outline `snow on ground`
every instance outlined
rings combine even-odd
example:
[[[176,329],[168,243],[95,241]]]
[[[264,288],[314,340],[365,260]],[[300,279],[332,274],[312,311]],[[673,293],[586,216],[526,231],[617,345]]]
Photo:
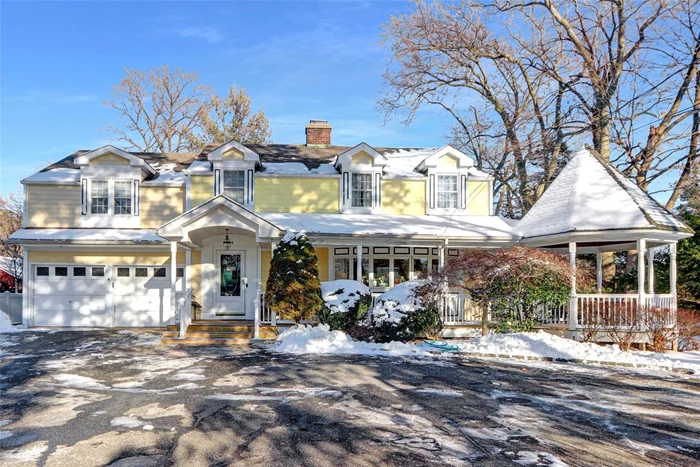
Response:
[[[19,329],[12,325],[12,322],[9,316],[4,311],[0,310],[0,333],[10,333],[19,332]]]
[[[625,352],[613,345],[602,345],[578,342],[541,331],[536,333],[490,334],[477,339],[450,341],[458,346],[460,355],[471,354],[482,356],[544,358],[567,361],[581,361],[585,363],[607,363],[653,369],[690,371],[700,375],[700,352],[670,352],[663,354],[659,353],[635,351]],[[310,326],[301,325],[287,329],[279,335],[275,346],[270,349],[279,353],[299,354],[350,354],[380,356],[409,356],[443,358],[456,353],[439,353],[430,347],[419,344],[393,342],[385,344],[379,344],[356,341],[342,331],[331,331],[327,325]]]
[[[534,333],[491,334],[469,341],[455,341],[461,352],[503,356],[548,358],[566,360],[580,360],[584,362],[606,362],[661,369],[678,369],[691,370],[700,375],[700,352],[688,352],[684,353],[670,352],[665,354],[635,351],[626,352],[621,350],[616,345],[601,345],[579,342],[541,331]]]
[[[321,283],[321,288],[323,301],[332,313],[346,313],[353,308],[362,295],[371,295],[370,288],[360,282],[351,280],[335,280]]]
[[[299,325],[284,331],[277,337],[277,345],[270,349],[281,353],[300,354],[350,354],[396,356],[429,356],[429,352],[415,345],[397,342],[393,342],[385,344],[379,344],[356,341],[346,334],[340,331],[331,331],[328,325],[309,326]]]

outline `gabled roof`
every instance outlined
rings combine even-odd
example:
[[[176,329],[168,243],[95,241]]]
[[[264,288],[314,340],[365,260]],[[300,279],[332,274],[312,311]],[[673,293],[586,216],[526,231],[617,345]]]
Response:
[[[384,167],[387,164],[388,158],[382,154],[365,142],[363,142],[338,155],[334,165],[339,169],[345,165],[349,165],[354,155],[365,152],[373,159],[372,166]]]
[[[650,196],[595,152],[588,149],[582,149],[577,152],[531,209],[518,224],[517,228],[525,238],[539,237],[574,232],[617,230],[652,229],[684,233],[693,233],[691,229],[660,205]]]
[[[446,155],[449,155],[457,159],[458,168],[469,168],[474,166],[474,160],[450,145],[446,145],[436,151],[431,155],[422,161],[416,169],[420,171],[425,171],[429,168],[433,168],[437,167],[441,158]]]
[[[74,164],[80,166],[84,166],[89,164],[91,160],[96,159],[109,154],[113,154],[124,159],[128,160],[131,166],[138,167],[150,175],[154,175],[158,172],[144,159],[134,155],[131,153],[115,147],[111,145],[107,145],[102,147],[79,155],[74,158]]]

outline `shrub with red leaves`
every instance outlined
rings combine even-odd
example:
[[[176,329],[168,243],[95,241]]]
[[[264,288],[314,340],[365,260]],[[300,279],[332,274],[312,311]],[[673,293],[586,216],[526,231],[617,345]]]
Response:
[[[678,341],[679,350],[686,351],[700,350],[700,313],[687,309],[679,309],[677,313]]]

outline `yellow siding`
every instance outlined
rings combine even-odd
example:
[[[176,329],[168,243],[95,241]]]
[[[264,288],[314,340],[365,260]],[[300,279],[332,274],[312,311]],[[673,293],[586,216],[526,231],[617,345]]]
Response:
[[[61,227],[80,227],[81,195],[79,186],[35,185],[28,185],[28,227],[56,228]]]
[[[222,158],[224,161],[231,160],[243,160],[244,156],[242,152],[241,152],[236,149],[231,149],[223,154],[222,153]]]
[[[457,168],[458,160],[454,157],[448,154],[441,157],[438,162],[438,167],[441,168]]]
[[[382,213],[392,215],[425,215],[426,211],[425,204],[425,196],[426,190],[425,181],[421,180],[414,181],[396,180],[386,180],[382,182]]]
[[[339,179],[319,178],[266,178],[258,177],[255,181],[255,212],[335,213],[339,213]]]
[[[364,164],[372,164],[373,162],[373,158],[367,153],[363,151],[353,155],[352,159],[352,163],[353,165]]]
[[[126,166],[130,165],[130,161],[124,158],[114,154],[108,154],[97,158],[90,161],[90,165],[115,165]]]
[[[191,278],[191,286],[193,290],[192,292],[194,296],[200,304],[202,303],[201,286],[201,275],[202,271],[201,260],[201,251],[193,250],[191,253],[191,266],[190,270]],[[182,254],[183,258],[181,264],[185,264],[184,254]],[[180,260],[181,254],[178,254],[178,263]]]
[[[329,281],[329,248],[315,248],[318,260],[319,278],[322,281]],[[261,253],[262,268],[261,266],[261,276],[263,287],[263,289],[266,285],[269,274],[271,257],[271,252],[268,250],[263,250]]]
[[[467,215],[485,216],[490,215],[490,206],[489,181],[468,181],[467,184],[468,194]]]
[[[213,181],[213,175],[209,174],[204,176],[191,176],[191,206],[195,207],[205,202],[213,197],[214,184]]]
[[[158,228],[163,224],[184,212],[185,200],[185,187],[150,187],[142,186],[140,192],[140,224],[141,228]]]

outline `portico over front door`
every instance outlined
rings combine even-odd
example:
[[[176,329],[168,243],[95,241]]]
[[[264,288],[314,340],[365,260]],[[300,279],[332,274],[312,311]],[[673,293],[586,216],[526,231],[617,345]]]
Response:
[[[214,312],[215,318],[220,319],[241,319],[245,318],[245,251],[217,251],[216,257],[217,261],[217,275],[216,300]]]

